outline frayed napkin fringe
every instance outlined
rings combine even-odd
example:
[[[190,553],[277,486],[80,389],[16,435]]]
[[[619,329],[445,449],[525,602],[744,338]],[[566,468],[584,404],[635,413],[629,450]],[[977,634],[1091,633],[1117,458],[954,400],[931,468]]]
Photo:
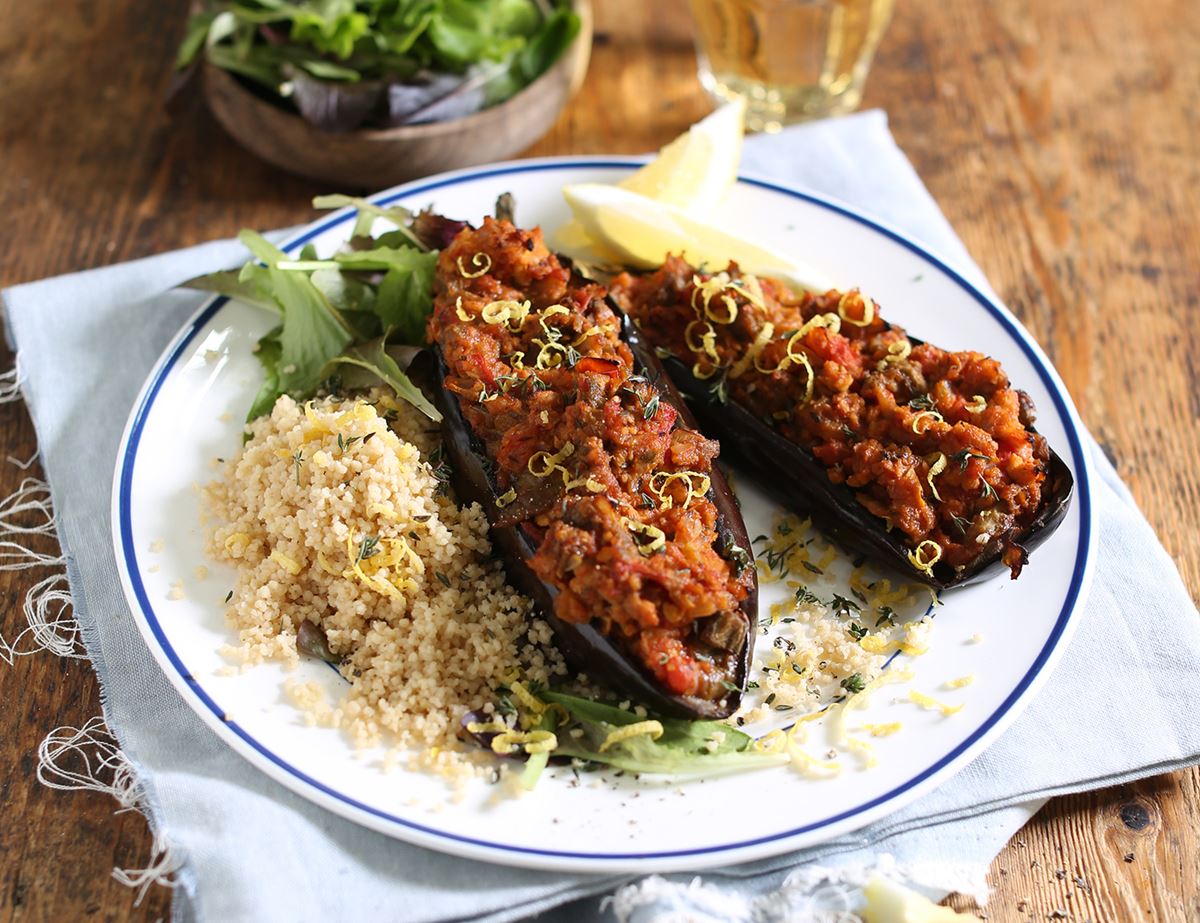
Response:
[[[0,500],[0,571],[21,571],[50,568],[55,572],[35,583],[27,592],[21,606],[25,627],[10,641],[0,635],[0,660],[12,665],[16,658],[45,650],[62,657],[87,659],[79,643],[79,627],[74,618],[64,569],[66,561],[60,550],[44,551],[37,548],[57,538],[49,484],[37,478],[26,477],[12,494]],[[28,467],[28,463],[13,461],[19,467]]]
[[[75,618],[66,570],[66,560],[59,547],[50,552],[37,549],[52,541],[57,546],[57,530],[49,485],[43,480],[27,476],[13,492],[0,500],[0,571],[53,570],[27,590],[20,609],[26,625],[9,641],[0,633],[0,659],[11,666],[17,658],[45,651],[63,658],[88,660],[79,625]],[[54,790],[93,791],[111,795],[120,805],[116,813],[137,809],[155,831],[150,862],[143,868],[113,868],[114,879],[136,891],[134,906],[139,906],[152,884],[175,888],[183,861],[153,822],[145,789],[132,762],[127,757],[99,714],[79,728],[64,726],[51,730],[38,746],[36,775],[40,783]],[[0,376],[0,404],[15,402],[22,397],[20,369],[18,365]],[[24,462],[9,456],[8,461],[24,471],[37,459],[36,455]]]
[[[150,819],[145,808],[146,797],[136,769],[109,730],[102,715],[96,715],[79,728],[64,726],[52,730],[38,746],[37,779],[49,789],[72,791],[93,791],[111,795],[120,805],[116,813],[135,810]],[[177,886],[176,873],[183,864],[160,829],[155,835],[150,862],[145,868],[113,869],[112,878],[136,891],[134,906],[140,905],[151,885],[157,884],[169,888]]]
[[[15,403],[21,396],[21,384],[22,380],[19,360],[10,371],[0,374],[0,404]]]

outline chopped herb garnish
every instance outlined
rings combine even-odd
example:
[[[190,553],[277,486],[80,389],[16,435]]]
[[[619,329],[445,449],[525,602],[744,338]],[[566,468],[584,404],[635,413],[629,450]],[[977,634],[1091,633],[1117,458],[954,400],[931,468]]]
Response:
[[[849,626],[848,630],[852,637],[857,641],[861,641],[868,633],[868,629],[857,623],[853,623]]]
[[[812,604],[819,603],[820,599],[816,594],[812,592],[805,586],[801,585],[795,592],[795,599],[797,604],[803,604],[808,603]]]
[[[951,456],[951,459],[959,463],[961,471],[966,471],[970,458],[976,458],[989,463],[991,460],[988,456],[972,452],[970,449],[964,449]]]
[[[861,606],[853,600],[845,598],[840,595],[835,593],[830,602],[834,614],[838,616],[848,616],[852,610],[857,611],[861,611]]]
[[[990,483],[986,480],[981,478],[981,491],[980,495],[981,499],[998,499],[998,495]]]
[[[439,582],[443,584],[447,588],[451,588],[451,583],[448,577],[444,574],[438,571],[435,571],[435,575]]]
[[[792,542],[783,549],[779,550],[771,549],[766,549],[764,556],[769,570],[778,571],[781,578],[787,575],[789,569],[787,564],[787,560],[790,554],[797,546],[797,542]]]
[[[806,669],[793,662],[790,666],[792,670],[796,675],[803,675]]]
[[[654,418],[659,410],[660,402],[660,396],[656,393],[645,405],[643,415],[643,420],[650,420]]]
[[[733,683],[726,680],[721,680],[721,685],[727,690],[732,692],[736,692],[740,691],[740,687]]]
[[[725,558],[735,565],[737,574],[741,574],[752,562],[752,558],[748,551],[735,543],[730,535],[724,537],[721,553]]]
[[[885,624],[891,626],[895,626],[895,612],[890,606],[880,606],[878,610],[880,614],[874,627],[878,628]]]
[[[365,536],[360,544],[354,563],[357,564],[379,553],[379,538],[376,536]]]
[[[449,482],[452,472],[449,463],[445,460],[443,447],[439,445],[430,454],[428,462],[431,474],[438,482],[437,494],[442,497],[447,494],[449,487]]]
[[[953,514],[951,514],[952,523],[957,530],[960,536],[965,535],[971,525],[971,521]]]
[[[811,572],[819,575],[823,575],[824,571],[816,565],[806,560],[801,562],[804,567]]]
[[[781,704],[776,706],[775,705],[775,710],[780,712],[792,710],[793,706],[786,704]]]
[[[860,673],[855,673],[850,676],[842,680],[840,684],[846,691],[852,694],[861,693],[866,686],[866,683]]]
[[[230,590],[224,599],[224,603],[227,604],[230,602],[234,594],[234,590]]]
[[[774,701],[776,697],[776,693],[772,692],[766,697],[765,702],[766,705],[771,705]]]
[[[304,461],[302,449],[298,449],[292,457],[295,464],[296,472],[296,481],[298,487],[301,484],[300,477],[301,466]]]
[[[339,449],[339,453],[344,454],[356,442],[360,441],[363,438],[357,436],[346,439],[340,432],[337,437],[337,442]]]
[[[728,403],[728,392],[727,383],[725,375],[721,375],[709,388],[709,392],[713,399],[722,404]]]

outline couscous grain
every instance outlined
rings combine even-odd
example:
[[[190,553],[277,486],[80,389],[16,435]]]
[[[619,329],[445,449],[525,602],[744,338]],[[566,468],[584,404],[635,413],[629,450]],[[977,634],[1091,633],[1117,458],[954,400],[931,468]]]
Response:
[[[225,607],[239,642],[224,649],[233,661],[248,665],[273,658],[298,663],[297,630],[305,620],[320,629],[348,687],[340,702],[328,702],[315,683],[290,683],[288,693],[314,724],[341,727],[356,745],[401,747],[415,754],[410,763],[451,775],[474,762],[455,736],[464,713],[489,706],[497,688],[518,677],[543,683],[566,672],[545,623],[528,617],[531,603],[506,584],[502,568],[492,557],[486,519],[477,504],[460,509],[446,495],[425,459],[437,443],[428,421],[407,406],[373,394],[373,402],[326,399],[301,406],[285,395],[269,414],[253,422],[243,451],[224,466],[222,479],[205,489],[210,556],[237,568],[236,586]]]

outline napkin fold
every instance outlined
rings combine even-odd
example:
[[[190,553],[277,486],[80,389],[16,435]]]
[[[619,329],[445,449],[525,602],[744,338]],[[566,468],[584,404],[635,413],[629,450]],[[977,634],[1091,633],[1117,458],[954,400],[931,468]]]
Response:
[[[549,912],[548,920],[610,917],[649,921],[686,907],[694,920],[796,919],[830,899],[840,904],[884,852],[894,868],[934,892],[979,887],[986,864],[1045,798],[1181,768],[1200,759],[1200,729],[1189,715],[1200,695],[1200,621],[1174,566],[1108,461],[1090,440],[1099,541],[1095,582],[1074,639],[1041,693],[1001,738],[953,779],[896,814],[824,845],[755,863],[693,875],[594,877],[513,869],[444,856],[373,833],[312,805],[265,777],[217,739],[174,691],[144,645],[123,597],[110,537],[109,498],[118,441],[133,400],[161,350],[202,300],[198,294],[171,288],[188,277],[244,261],[241,245],[226,241],[9,289],[2,295],[7,334],[19,360],[19,388],[34,420],[81,639],[102,686],[111,764],[123,773],[110,790],[142,807],[166,852],[150,873],[173,871],[175,920],[313,920],[327,918],[506,921]],[[746,172],[807,187],[859,206],[919,240],[982,288],[987,284],[890,135],[883,113],[871,112],[747,140],[743,162]],[[69,747],[93,745],[95,725],[78,735],[60,731],[55,739]],[[0,541],[22,545],[22,533],[0,514]],[[54,782],[55,758],[65,747],[48,746],[43,757],[44,776]],[[9,611],[3,631],[10,639],[24,628]],[[599,898],[621,889],[602,911]]]

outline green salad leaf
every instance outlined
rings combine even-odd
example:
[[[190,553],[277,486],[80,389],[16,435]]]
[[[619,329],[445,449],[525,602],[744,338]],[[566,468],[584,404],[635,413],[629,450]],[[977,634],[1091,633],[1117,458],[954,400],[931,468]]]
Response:
[[[507,99],[552,67],[579,32],[579,19],[568,0],[260,0],[210,0],[190,18],[176,57],[176,68],[189,68],[203,54],[212,64],[267,89],[319,127],[335,131],[350,130],[362,124],[400,125],[444,96],[453,94],[438,76],[467,77],[463,87],[484,90],[442,112],[441,118],[452,118]],[[393,101],[389,87],[404,86],[407,102]],[[428,97],[419,96],[422,87],[430,87]],[[413,90],[422,101],[413,106]]]
[[[256,357],[264,369],[264,380],[247,414],[247,422],[270,413],[282,391],[279,385],[279,375],[278,371],[282,354],[282,349],[280,341],[281,327],[276,327],[258,341]]]
[[[333,359],[334,364],[346,364],[356,366],[376,375],[380,381],[392,388],[399,397],[416,407],[432,420],[441,421],[441,415],[422,393],[408,378],[387,351],[385,338],[381,338],[373,343],[351,349]]]
[[[381,206],[364,199],[340,194],[329,194],[313,198],[313,207],[319,209],[334,209],[346,207],[354,207],[358,214],[353,233],[353,237],[364,237],[369,235],[376,218],[381,218],[393,224],[398,232],[417,250],[428,250],[408,228],[414,214],[401,206]]]
[[[352,243],[326,259],[319,259],[314,248],[307,244],[294,260],[256,231],[244,230],[238,237],[255,258],[237,270],[212,273],[183,283],[185,287],[223,295],[275,314],[281,322],[257,342],[256,356],[264,371],[264,381],[249,410],[247,421],[268,413],[283,393],[304,401],[347,366],[356,369],[355,380],[365,386],[382,383],[436,422],[441,415],[407,376],[392,353],[395,347],[425,346],[425,322],[432,309],[432,291],[437,255],[419,243],[406,225],[410,213],[400,208],[382,208],[362,200],[322,196],[314,204],[327,208],[351,204],[359,209]],[[371,228],[381,216],[397,227],[371,238]]]
[[[571,718],[556,730],[559,745],[552,754],[605,764],[631,772],[668,774],[680,778],[719,775],[785,764],[790,760],[786,754],[760,752],[753,749],[754,738],[725,722],[656,718],[663,731],[658,738],[643,734],[628,738],[601,750],[610,735],[621,728],[647,719],[615,706],[544,689],[538,695],[546,701],[560,705]]]

